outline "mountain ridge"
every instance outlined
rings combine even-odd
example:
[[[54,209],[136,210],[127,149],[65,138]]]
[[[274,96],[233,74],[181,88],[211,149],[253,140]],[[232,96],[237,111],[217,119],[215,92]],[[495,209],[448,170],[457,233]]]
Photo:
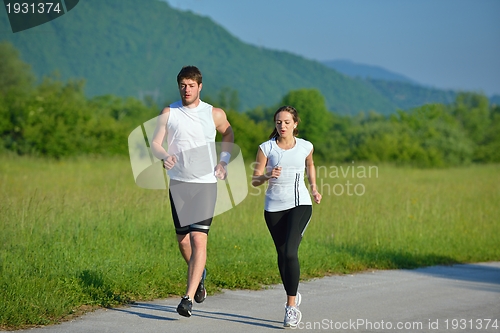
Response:
[[[373,79],[389,81],[394,81],[413,84],[418,85],[422,85],[414,80],[406,76],[387,69],[381,66],[375,65],[371,65],[360,63],[355,62],[348,59],[336,59],[334,60],[330,60],[322,61],[322,63],[329,67],[334,69],[343,74],[352,77],[359,77],[365,79]]]
[[[376,89],[400,108],[405,110],[425,104],[430,103],[439,103],[448,104],[453,102],[460,90],[438,88],[420,83],[406,76],[380,66],[363,64],[354,62],[348,59],[338,59],[322,61],[325,65],[336,70],[345,75],[362,80]],[[489,98],[490,104],[500,104],[500,95],[493,94]]]
[[[139,8],[135,0],[105,1],[87,0],[81,2],[74,10],[51,22],[16,34],[9,33],[8,19],[5,12],[0,11],[0,40],[8,40],[20,51],[22,59],[31,65],[36,75],[41,78],[57,71],[62,79],[81,78],[86,79],[86,95],[91,96],[110,94],[142,98],[149,93],[158,104],[172,102],[178,99],[175,77],[183,65],[197,65],[205,76],[202,96],[217,96],[221,91],[236,90],[240,101],[239,112],[261,106],[275,106],[289,91],[302,88],[316,88],[323,94],[329,110],[343,114],[356,114],[361,111],[376,111],[382,114],[390,114],[401,107],[401,103],[378,85],[344,75],[318,61],[310,60],[296,54],[254,46],[243,42],[208,17],[172,8],[167,2],[156,0],[143,0]]]

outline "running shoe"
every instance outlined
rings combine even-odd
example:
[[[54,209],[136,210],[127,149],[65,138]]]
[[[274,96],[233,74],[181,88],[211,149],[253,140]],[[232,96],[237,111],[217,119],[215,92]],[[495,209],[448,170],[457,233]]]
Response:
[[[296,328],[299,323],[301,320],[302,315],[300,311],[297,307],[292,306],[288,306],[285,308],[284,327],[287,327]]]
[[[187,294],[186,296],[183,296],[177,308],[177,312],[182,316],[189,317],[191,316],[192,308],[192,301]]]
[[[197,303],[202,303],[206,298],[207,294],[206,290],[204,286],[204,282],[206,277],[206,267],[203,272],[202,277],[195,294],[194,299]]]

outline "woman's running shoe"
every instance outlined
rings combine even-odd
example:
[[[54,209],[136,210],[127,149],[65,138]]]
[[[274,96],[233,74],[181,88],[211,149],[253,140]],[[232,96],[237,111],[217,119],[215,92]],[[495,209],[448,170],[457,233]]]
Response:
[[[285,308],[284,327],[287,327],[296,328],[299,323],[301,320],[302,315],[300,311],[297,307],[289,306]]]

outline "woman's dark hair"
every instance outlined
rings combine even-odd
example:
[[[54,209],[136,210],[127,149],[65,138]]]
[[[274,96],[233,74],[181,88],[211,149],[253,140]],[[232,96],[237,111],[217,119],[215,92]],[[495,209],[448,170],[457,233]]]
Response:
[[[273,131],[269,137],[269,139],[276,138],[280,135],[279,134],[276,128],[276,118],[279,113],[283,111],[289,112],[292,116],[293,117],[293,121],[298,124],[300,121],[297,110],[294,107],[290,106],[281,106],[275,113],[273,119],[274,124],[274,128]],[[294,136],[297,136],[298,132],[298,128],[294,128],[293,133]]]

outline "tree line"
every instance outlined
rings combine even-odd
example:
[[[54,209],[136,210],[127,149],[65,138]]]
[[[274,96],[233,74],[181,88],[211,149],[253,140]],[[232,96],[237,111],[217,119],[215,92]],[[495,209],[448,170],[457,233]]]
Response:
[[[343,116],[328,111],[321,93],[315,89],[302,89],[289,92],[280,103],[297,107],[301,121],[299,125],[299,136],[313,142],[315,149],[315,158],[323,162],[371,162],[375,163],[386,162],[401,165],[411,165],[419,167],[446,167],[479,163],[500,162],[500,105],[490,105],[487,97],[481,94],[466,92],[458,93],[454,102],[449,104],[428,104],[408,110],[400,110],[388,116],[384,116],[375,112],[361,113],[355,116]],[[257,108],[243,114],[251,120],[245,122],[248,132],[250,126],[265,125],[269,134],[272,127],[272,117],[278,106],[267,108]]]
[[[298,110],[301,121],[299,125],[299,136],[311,141],[315,148],[315,159],[323,163],[364,162],[378,163],[383,162],[422,167],[445,167],[479,163],[500,162],[500,106],[490,105],[487,97],[481,94],[466,92],[458,93],[452,104],[430,104],[384,116],[375,112],[361,113],[355,116],[344,116],[331,112],[327,109],[324,97],[318,89],[301,89],[290,91],[277,105],[257,107],[243,112],[238,111],[238,94],[235,89],[222,89],[216,96],[201,96],[204,100],[225,110],[235,132],[235,142],[240,146],[245,160],[251,161],[255,156],[258,145],[267,139],[272,130],[274,112],[280,105],[292,105]],[[17,50],[7,43],[0,43],[0,150],[32,155],[59,158],[81,155],[128,155],[127,138],[131,131],[144,122],[158,115],[161,105],[156,105],[150,98],[143,101],[130,97],[126,98],[109,95],[87,98],[84,92],[84,82],[80,80],[61,81],[56,75],[44,79],[38,84],[29,66],[20,60]]]

